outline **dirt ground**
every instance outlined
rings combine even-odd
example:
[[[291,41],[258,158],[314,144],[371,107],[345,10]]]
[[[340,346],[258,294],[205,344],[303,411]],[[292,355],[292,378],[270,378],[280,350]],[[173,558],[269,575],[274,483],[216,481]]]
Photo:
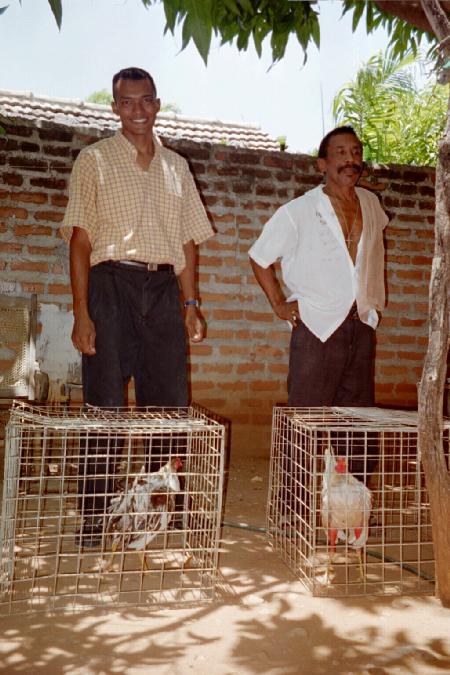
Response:
[[[313,598],[271,550],[262,532],[243,529],[235,525],[264,526],[268,463],[267,459],[246,457],[231,463],[226,502],[225,523],[222,533],[220,567],[222,578],[216,602],[192,608],[149,610],[144,608],[67,614],[13,616],[1,619],[0,670],[6,673],[67,673],[73,675],[125,673],[220,675],[242,674],[307,675],[336,673],[383,674],[450,673],[450,614],[434,597],[362,598]]]

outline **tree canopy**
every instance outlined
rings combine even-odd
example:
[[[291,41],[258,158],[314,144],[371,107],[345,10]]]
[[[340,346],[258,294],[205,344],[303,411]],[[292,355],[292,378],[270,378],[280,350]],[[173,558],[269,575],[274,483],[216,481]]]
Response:
[[[402,57],[394,54],[392,50],[386,50],[375,55],[358,71],[354,80],[344,85],[336,95],[333,102],[333,112],[335,120],[338,124],[351,124],[362,141],[365,153],[365,159],[376,162],[424,165],[435,165],[438,143],[444,131],[447,110],[448,86],[441,86],[431,79],[425,86],[420,86],[415,75],[417,65],[426,66],[421,59],[410,51]]]
[[[181,25],[182,37],[182,50],[192,41],[206,64],[213,35],[220,38],[222,44],[235,44],[238,50],[247,50],[251,39],[258,54],[261,57],[263,41],[269,38],[274,63],[283,58],[290,35],[295,37],[302,48],[306,59],[307,50],[311,43],[320,45],[319,13],[317,0],[201,0],[140,0],[146,8],[158,3],[163,3],[166,20],[166,29],[174,33],[177,27]],[[429,25],[421,9],[414,3],[397,0],[386,2],[379,0],[342,0],[343,13],[351,12],[353,31],[363,21],[368,34],[380,26],[385,26],[390,36],[390,44],[395,52],[402,54],[409,49],[416,51]],[[47,0],[57,24],[61,29],[63,18],[63,0]],[[441,0],[442,5],[450,10],[450,0]],[[0,8],[0,14],[7,10],[7,5]],[[434,40],[434,33],[428,32],[429,39]]]

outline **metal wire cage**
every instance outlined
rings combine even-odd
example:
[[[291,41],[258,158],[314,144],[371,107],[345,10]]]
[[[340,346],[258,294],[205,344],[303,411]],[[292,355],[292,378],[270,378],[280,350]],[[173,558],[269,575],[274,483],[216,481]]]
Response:
[[[434,562],[429,502],[417,447],[417,413],[373,408],[296,408],[274,407],[273,417],[270,477],[267,510],[267,530],[270,543],[293,572],[315,596],[326,596],[426,594],[434,592]],[[350,528],[350,501],[345,502],[347,520],[338,532],[338,541],[334,551],[331,545],[329,517],[338,502],[331,506],[325,500],[330,493],[325,458],[330,449],[335,458],[342,458],[348,468],[343,487],[344,493],[350,484],[370,498],[365,514],[369,527],[368,539],[360,549]],[[449,464],[450,422],[445,420],[443,434],[444,450]]]
[[[158,605],[170,603],[197,603],[213,599],[217,577],[224,462],[224,427],[196,406],[185,408],[125,408],[111,410],[35,407],[15,401],[6,430],[5,474],[0,535],[0,614],[56,609],[75,610],[91,607]],[[92,479],[102,486],[103,510],[96,514],[101,529],[96,548],[83,547],[82,527],[87,515],[86,482]],[[147,477],[155,476],[163,465],[175,462],[177,467],[176,493],[165,484],[153,493],[146,486]],[[111,507],[127,503],[119,529],[111,530]],[[94,449],[98,463],[98,475],[87,476],[87,457]],[[142,544],[143,530],[152,533]],[[138,483],[142,487],[139,499],[135,495]],[[139,543],[133,548],[130,543],[133,537]],[[133,519],[127,509],[134,510]]]

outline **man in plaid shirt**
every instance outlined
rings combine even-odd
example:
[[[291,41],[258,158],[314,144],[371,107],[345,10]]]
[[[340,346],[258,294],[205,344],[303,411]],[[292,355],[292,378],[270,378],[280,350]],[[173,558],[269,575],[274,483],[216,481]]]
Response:
[[[70,263],[74,318],[72,342],[82,356],[84,402],[95,406],[115,407],[124,405],[124,388],[130,377],[134,377],[137,406],[185,406],[188,402],[186,355],[186,333],[193,342],[200,342],[204,335],[204,322],[199,309],[195,283],[196,246],[210,237],[213,233],[186,161],[176,153],[163,147],[153,130],[160,104],[153,79],[147,71],[137,68],[127,68],[114,75],[112,109],[120,117],[121,129],[113,136],[82,149],[74,165],[70,183],[69,200],[61,230],[63,238],[70,243]],[[95,455],[105,454],[105,443],[97,442],[96,448],[89,447],[83,486],[83,510],[86,516],[81,545],[98,545],[102,526],[94,515],[105,511],[107,486],[104,475],[108,470]],[[180,303],[180,286],[185,306]]]

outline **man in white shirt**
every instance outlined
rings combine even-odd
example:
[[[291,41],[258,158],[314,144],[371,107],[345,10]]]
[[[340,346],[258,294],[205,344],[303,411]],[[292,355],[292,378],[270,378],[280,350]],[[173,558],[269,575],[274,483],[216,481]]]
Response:
[[[288,381],[288,404],[292,406],[369,406],[374,404],[374,373],[375,331],[378,321],[378,313],[385,305],[383,229],[389,221],[374,194],[356,186],[363,168],[362,145],[352,127],[345,126],[334,129],[325,136],[319,147],[318,168],[325,176],[325,183],[280,207],[265,225],[262,233],[249,252],[252,268],[276,315],[292,324]],[[286,299],[271,266],[277,259],[281,259],[282,279],[291,293]]]

